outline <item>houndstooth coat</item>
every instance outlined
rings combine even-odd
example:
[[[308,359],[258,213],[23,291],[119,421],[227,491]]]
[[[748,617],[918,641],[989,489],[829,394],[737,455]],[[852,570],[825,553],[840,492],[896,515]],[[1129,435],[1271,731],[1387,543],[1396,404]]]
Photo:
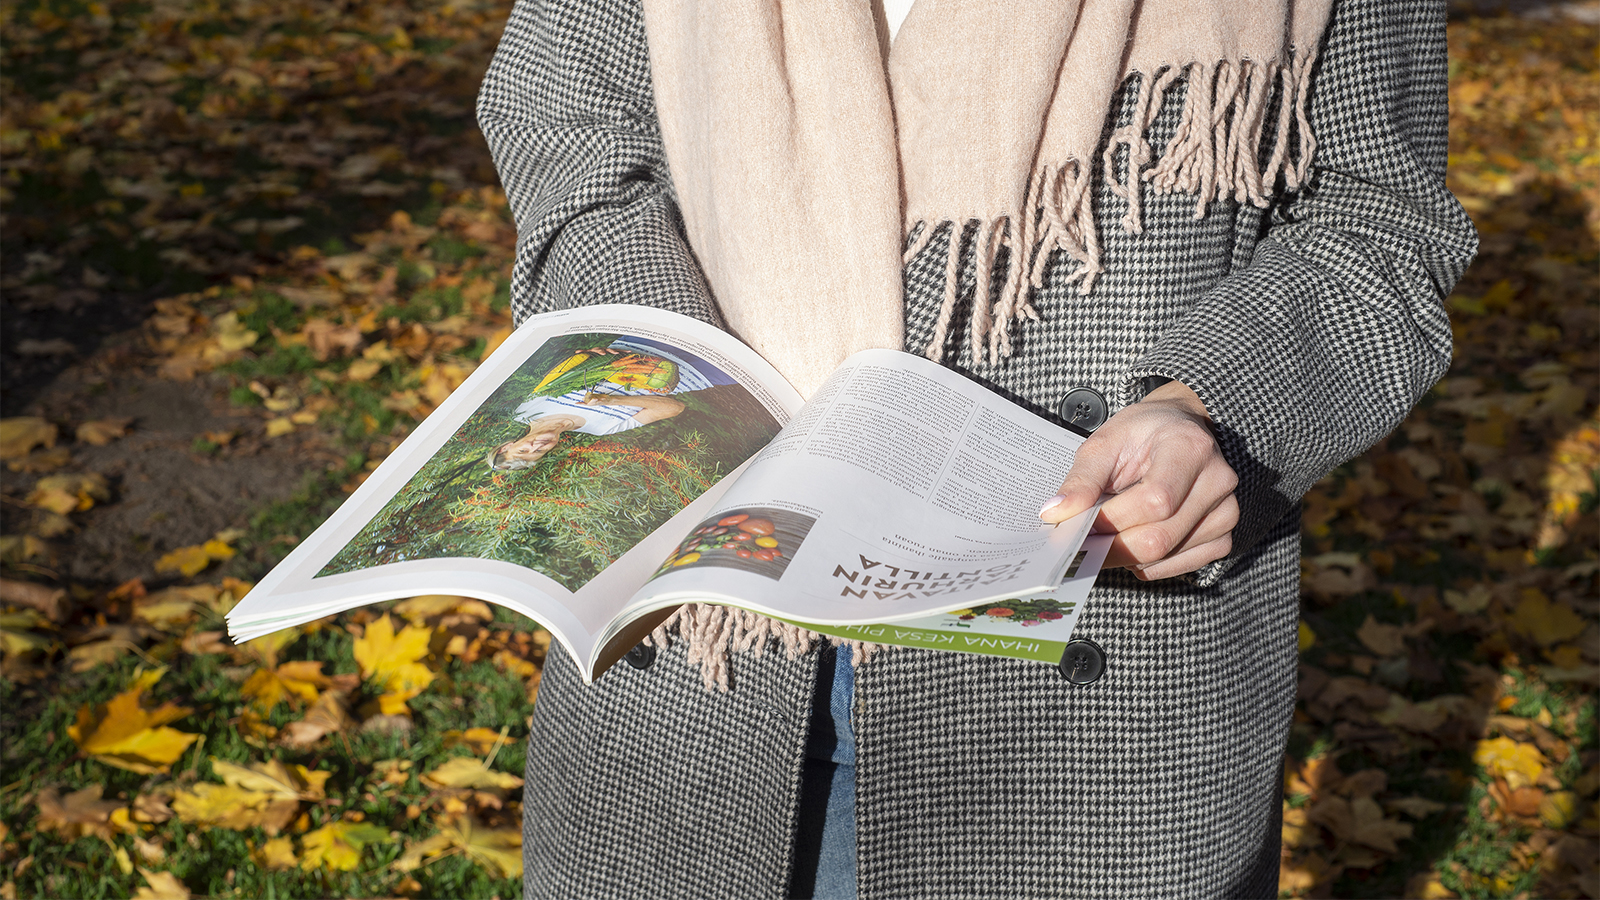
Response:
[[[1475,252],[1475,232],[1444,184],[1447,116],[1444,3],[1415,0],[1337,0],[1312,89],[1310,114],[1319,143],[1310,185],[1263,210],[1219,200],[1198,220],[1190,196],[1147,193],[1142,236],[1115,226],[1124,202],[1102,186],[1096,199],[1106,270],[1087,298],[1052,277],[1035,300],[1042,320],[1020,324],[1013,358],[965,370],[1028,407],[1048,412],[1074,386],[1096,387],[1115,409],[1138,399],[1146,376],[1180,379],[1204,400],[1238,484],[1241,515],[1231,556],[1193,576],[1143,584],[1119,570],[1103,573],[1076,630],[1104,647],[1109,665],[1100,682],[1074,687],[1052,665],[910,649],[879,653],[856,674],[858,882],[861,897],[1039,897],[1276,896],[1280,767],[1294,701],[1298,597],[1298,499],[1319,477],[1388,433],[1448,366],[1452,337],[1442,302]],[[526,894],[531,897],[779,897],[788,886],[799,784],[818,656],[735,655],[729,692],[707,691],[677,642],[646,670],[619,665],[588,689],[559,649],[547,664],[529,742],[525,807]],[[654,115],[641,10],[629,0],[519,0],[483,85],[478,112],[520,229],[511,298],[518,317],[584,303],[621,302],[661,306],[717,323],[715,306],[684,237]],[[942,297],[946,233],[905,267],[907,348],[926,346]],[[1149,135],[1158,152],[1176,127],[1183,91],[1173,90]],[[1132,117],[1137,84],[1129,81],[1113,102],[1113,126]],[[954,329],[948,360],[968,361],[964,329]],[[962,288],[970,303],[973,273],[969,257]]]

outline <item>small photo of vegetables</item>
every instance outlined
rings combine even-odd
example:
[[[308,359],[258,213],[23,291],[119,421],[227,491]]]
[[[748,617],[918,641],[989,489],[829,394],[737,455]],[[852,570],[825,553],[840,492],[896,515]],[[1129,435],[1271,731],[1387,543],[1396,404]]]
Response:
[[[687,535],[656,572],[656,576],[680,569],[697,566],[716,566],[738,569],[778,580],[815,522],[815,518],[792,510],[763,507],[750,507],[724,511],[704,521]]]
[[[1073,611],[1076,605],[1074,601],[1059,601],[1047,596],[1031,598],[1013,598],[992,602],[979,607],[957,610],[947,614],[955,627],[971,627],[967,624],[981,619],[989,623],[1000,624],[1012,624],[1025,627],[1042,625],[1062,619]]]

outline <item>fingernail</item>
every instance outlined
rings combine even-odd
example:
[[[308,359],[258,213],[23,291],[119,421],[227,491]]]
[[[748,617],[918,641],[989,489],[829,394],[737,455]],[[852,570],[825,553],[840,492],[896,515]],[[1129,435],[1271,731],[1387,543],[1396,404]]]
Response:
[[[1066,498],[1064,495],[1058,494],[1046,501],[1041,507],[1038,514],[1042,516],[1048,511],[1064,502]]]

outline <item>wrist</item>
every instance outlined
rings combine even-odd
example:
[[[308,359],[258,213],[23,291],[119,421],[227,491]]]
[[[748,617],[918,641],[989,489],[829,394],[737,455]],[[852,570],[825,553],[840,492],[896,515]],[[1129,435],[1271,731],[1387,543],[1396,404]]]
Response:
[[[1155,403],[1176,407],[1206,422],[1211,422],[1209,413],[1204,404],[1196,393],[1182,382],[1173,380],[1161,385],[1148,392],[1139,403]]]

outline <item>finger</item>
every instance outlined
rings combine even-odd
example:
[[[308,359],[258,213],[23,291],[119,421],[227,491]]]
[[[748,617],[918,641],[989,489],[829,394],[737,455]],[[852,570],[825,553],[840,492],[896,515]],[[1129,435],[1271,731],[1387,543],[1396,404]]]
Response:
[[[1168,433],[1152,444],[1148,461],[1138,482],[1119,494],[1103,508],[1106,520],[1119,532],[1141,525],[1174,520],[1167,530],[1171,546],[1188,533],[1201,518],[1235,488],[1238,479],[1222,457],[1211,434],[1199,427]]]
[[[1157,580],[1176,576],[1195,571],[1204,566],[1228,555],[1232,549],[1232,532],[1219,538],[1184,551],[1171,557],[1149,565],[1133,568],[1134,577],[1147,581]]]
[[[1119,533],[1102,566],[1107,568],[1150,565],[1186,552],[1198,546],[1210,543],[1232,532],[1239,520],[1239,508],[1236,496],[1229,494],[1201,518],[1194,528],[1173,545],[1162,525],[1141,526]]]
[[[1116,455],[1107,445],[1094,442],[1092,438],[1078,448],[1073,464],[1056,495],[1045,502],[1040,511],[1040,518],[1047,523],[1060,523],[1093,506],[1109,490],[1116,468]]]

